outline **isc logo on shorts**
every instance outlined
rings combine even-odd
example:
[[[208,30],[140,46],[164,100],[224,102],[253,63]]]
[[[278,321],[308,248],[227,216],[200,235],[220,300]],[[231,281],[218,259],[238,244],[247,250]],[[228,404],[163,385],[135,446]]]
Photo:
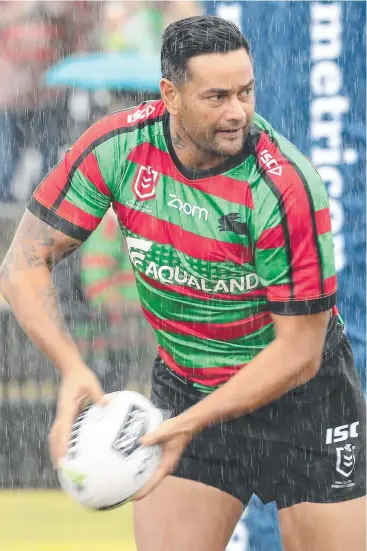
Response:
[[[329,444],[343,441],[349,438],[354,438],[358,437],[358,433],[357,428],[359,424],[359,420],[349,425],[344,425],[333,428],[328,428],[326,432],[326,444]]]

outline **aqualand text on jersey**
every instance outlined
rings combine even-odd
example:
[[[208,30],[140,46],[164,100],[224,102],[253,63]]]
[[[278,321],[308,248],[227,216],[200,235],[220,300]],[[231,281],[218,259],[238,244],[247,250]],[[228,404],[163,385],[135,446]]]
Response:
[[[169,117],[163,102],[159,100],[144,103],[134,108],[110,114],[91,126],[68,151],[63,159],[40,184],[28,206],[29,210],[49,224],[76,239],[85,240],[96,227],[112,204],[126,239],[144,314],[155,331],[160,356],[173,371],[203,391],[209,391],[226,381],[274,339],[274,326],[270,313],[290,315],[312,314],[332,308],[336,315],[336,282],[330,214],[326,188],[311,162],[257,113],[254,117],[243,151],[211,170],[194,171],[183,166],[176,155],[170,138]]]

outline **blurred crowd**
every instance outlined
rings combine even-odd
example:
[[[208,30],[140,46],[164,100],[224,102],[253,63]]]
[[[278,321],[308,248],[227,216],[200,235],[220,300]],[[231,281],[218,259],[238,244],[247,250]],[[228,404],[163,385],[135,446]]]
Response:
[[[145,95],[123,89],[98,95],[99,101],[92,103],[92,92],[65,86],[46,86],[45,73],[70,56],[116,53],[159,56],[161,36],[164,28],[172,21],[204,12],[199,1],[64,1],[12,0],[0,2],[0,149],[0,203],[6,207],[0,214],[7,213],[6,205],[12,203],[19,204],[22,210],[38,183],[59,160],[68,146],[75,141],[92,122],[107,112],[136,105]],[[115,216],[111,211],[99,228],[77,254],[60,265],[55,275],[66,318],[73,334],[87,362],[95,369],[108,391],[127,386],[137,386],[148,393],[149,369],[139,370],[138,365],[151,365],[155,348],[152,334],[141,313],[130,264]],[[50,400],[55,394],[56,378],[48,386],[44,383],[50,378],[49,367],[37,356],[31,378],[44,382],[41,386],[48,389]],[[10,376],[6,386],[12,396],[22,399],[17,390],[29,382],[29,373],[26,378],[21,368],[17,378],[17,386],[11,387]],[[10,362],[23,366],[28,362],[14,359]],[[26,346],[29,359],[31,344]],[[2,373],[0,379],[4,383],[6,376]],[[32,394],[28,386],[24,394]],[[37,401],[37,390],[33,395]],[[14,342],[15,351],[19,348]],[[18,340],[23,338],[17,333]]]
[[[45,79],[46,72],[71,56],[117,53],[159,56],[161,32],[172,21],[204,12],[199,1],[65,1],[9,0],[0,3],[0,262],[26,203],[37,185],[62,156],[66,148],[77,139],[93,121],[108,112],[135,105],[145,97],[155,99],[150,92],[105,89],[91,91],[70,86],[46,86]],[[142,315],[130,262],[116,217],[111,209],[94,233],[78,251],[60,263],[53,272],[66,322],[88,364],[98,375],[107,393],[126,387],[148,394],[151,368],[156,349],[152,331]],[[57,394],[58,376],[50,362],[34,347],[22,331],[0,295],[0,411],[5,421],[0,432],[1,451],[0,456],[0,483],[4,486],[53,486],[56,482],[49,464],[46,442]],[[21,442],[7,438],[7,424],[22,427],[30,412],[36,422]],[[27,455],[27,468],[23,468],[23,458]],[[8,208],[11,203],[19,206],[18,210]]]
[[[49,1],[29,0],[17,1],[0,1],[0,203],[12,203],[27,199],[39,181],[57,162],[68,142],[74,140],[84,129],[83,125],[73,129],[73,121],[78,120],[78,110],[85,111],[85,102],[72,101],[76,91],[67,87],[50,87],[45,85],[45,75],[47,71],[68,56],[101,52],[106,53],[113,52],[142,54],[146,53],[159,55],[161,33],[166,25],[175,20],[203,12],[199,1],[126,1],[122,0],[104,1]],[[109,110],[109,100],[102,105],[105,111]],[[70,104],[73,104],[74,118],[70,116]],[[90,122],[87,115],[84,119],[86,126]],[[121,103],[125,108],[126,104],[122,96]]]

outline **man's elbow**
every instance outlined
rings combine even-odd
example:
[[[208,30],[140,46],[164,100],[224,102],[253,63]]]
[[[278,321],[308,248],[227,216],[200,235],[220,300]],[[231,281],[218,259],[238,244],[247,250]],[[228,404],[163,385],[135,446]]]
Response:
[[[306,381],[312,378],[319,372],[322,362],[323,342],[319,339],[308,339],[305,337],[300,339],[295,339],[292,345],[294,353],[297,358],[296,366],[296,377],[299,373]]]

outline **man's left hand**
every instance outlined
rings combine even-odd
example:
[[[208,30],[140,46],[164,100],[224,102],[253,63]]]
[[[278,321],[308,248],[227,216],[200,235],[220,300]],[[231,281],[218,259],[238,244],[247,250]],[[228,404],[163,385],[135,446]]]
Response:
[[[145,446],[150,446],[160,444],[162,447],[162,454],[160,464],[148,482],[133,498],[134,501],[140,500],[150,493],[162,480],[166,476],[172,473],[180,459],[182,454],[186,447],[194,436],[193,431],[187,427],[187,422],[184,423],[180,415],[164,422],[153,432],[145,435],[140,439],[140,443]]]

